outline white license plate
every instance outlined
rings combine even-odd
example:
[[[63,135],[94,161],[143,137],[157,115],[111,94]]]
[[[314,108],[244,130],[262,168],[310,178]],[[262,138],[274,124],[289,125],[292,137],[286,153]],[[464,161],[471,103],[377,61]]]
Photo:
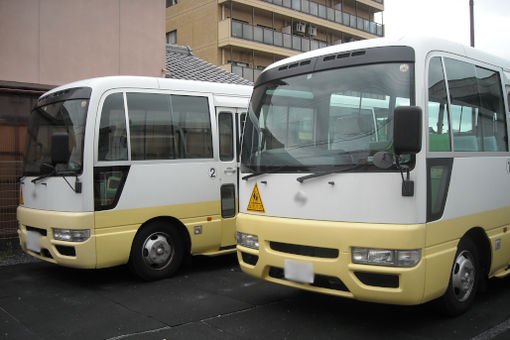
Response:
[[[26,248],[31,251],[38,253],[40,253],[41,249],[40,242],[41,236],[38,232],[32,231],[27,231],[26,240]]]
[[[284,265],[284,275],[285,279],[301,283],[314,283],[314,271],[312,263],[295,261],[293,260],[285,260]]]

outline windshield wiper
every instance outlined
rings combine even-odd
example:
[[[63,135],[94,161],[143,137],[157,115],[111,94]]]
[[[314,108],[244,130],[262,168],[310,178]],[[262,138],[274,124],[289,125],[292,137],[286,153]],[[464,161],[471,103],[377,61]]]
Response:
[[[247,175],[246,175],[241,178],[242,180],[246,180],[253,177],[259,176],[265,174],[269,173],[267,172],[254,172],[254,173]]]
[[[50,169],[51,169],[51,171],[37,177],[30,182],[35,183],[46,178],[53,176],[58,176],[63,178],[64,180],[73,191],[77,193],[81,193],[82,188],[81,183],[78,178],[75,171],[57,171],[57,169],[51,164],[47,163],[43,163],[43,165]],[[75,187],[72,186],[66,178],[65,176],[73,176],[76,175],[76,180]]]
[[[57,171],[54,167],[51,172],[47,173],[44,174],[37,177],[30,182],[35,183],[37,183],[36,182],[52,176],[61,176],[59,177],[70,176],[75,175],[75,171]]]
[[[274,173],[277,172],[282,169],[286,168],[288,166],[281,166],[269,171],[257,171],[245,176],[241,177],[242,180],[246,180],[250,178],[266,174],[270,173]]]
[[[55,166],[47,162],[42,162],[41,165],[41,173],[43,167],[50,170],[50,171],[43,174],[37,177],[30,182],[35,183],[37,183],[36,182],[49,177],[53,176],[57,174],[57,170],[56,170]]]
[[[302,183],[306,180],[323,176],[335,173],[340,173],[352,171],[365,166],[369,163],[365,160],[360,160],[357,164],[351,167],[346,168],[342,169],[337,169],[321,172],[314,173],[309,175],[303,176],[296,178],[298,182]]]
[[[55,169],[54,168],[51,172],[47,173],[44,174],[37,177],[30,182],[35,183],[46,178],[56,175],[57,173]]]

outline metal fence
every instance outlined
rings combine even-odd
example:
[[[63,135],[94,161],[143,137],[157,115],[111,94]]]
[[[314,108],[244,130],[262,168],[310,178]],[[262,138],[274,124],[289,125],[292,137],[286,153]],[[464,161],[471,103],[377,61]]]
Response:
[[[231,23],[231,31],[232,37],[264,43],[269,45],[291,49],[304,52],[328,46],[326,42],[318,40],[280,32],[272,29],[256,26],[232,19]]]
[[[22,161],[0,161],[0,238],[8,238],[17,236],[17,224],[16,211],[20,198],[19,179],[22,174]]]

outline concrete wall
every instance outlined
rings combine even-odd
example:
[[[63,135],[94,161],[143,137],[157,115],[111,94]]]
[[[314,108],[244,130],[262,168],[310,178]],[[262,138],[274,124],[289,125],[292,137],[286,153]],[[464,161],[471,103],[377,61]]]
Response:
[[[165,0],[0,0],[0,80],[43,84],[58,85],[80,79],[98,76],[123,74],[136,75],[161,76],[165,63]]]
[[[211,63],[217,65],[221,65],[221,55],[218,49],[218,25],[220,10],[216,0],[191,0],[187,1],[179,1],[177,5],[172,6],[167,9],[166,24],[166,32],[177,30],[177,44],[191,46],[194,55]]]

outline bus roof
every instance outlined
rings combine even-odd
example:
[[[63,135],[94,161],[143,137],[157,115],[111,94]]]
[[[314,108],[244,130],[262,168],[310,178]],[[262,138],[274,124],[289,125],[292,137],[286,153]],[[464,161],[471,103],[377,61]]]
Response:
[[[283,59],[268,66],[264,71],[285,65],[320,56],[350,51],[361,50],[374,47],[393,46],[407,46],[414,49],[417,58],[421,58],[434,51],[438,51],[447,52],[470,58],[501,67],[505,70],[507,78],[510,74],[510,62],[508,61],[480,50],[454,42],[438,38],[421,36],[404,36],[399,38],[384,38],[370,39],[330,46],[300,54],[295,56]]]
[[[252,91],[252,86],[235,84],[218,83],[201,81],[188,80],[164,78],[137,76],[106,76],[81,80],[66,84],[55,88],[42,95],[41,98],[56,92],[71,88],[82,87],[89,87],[100,92],[118,88],[158,89],[196,92],[201,93],[211,93],[218,96],[237,96],[250,98]]]

